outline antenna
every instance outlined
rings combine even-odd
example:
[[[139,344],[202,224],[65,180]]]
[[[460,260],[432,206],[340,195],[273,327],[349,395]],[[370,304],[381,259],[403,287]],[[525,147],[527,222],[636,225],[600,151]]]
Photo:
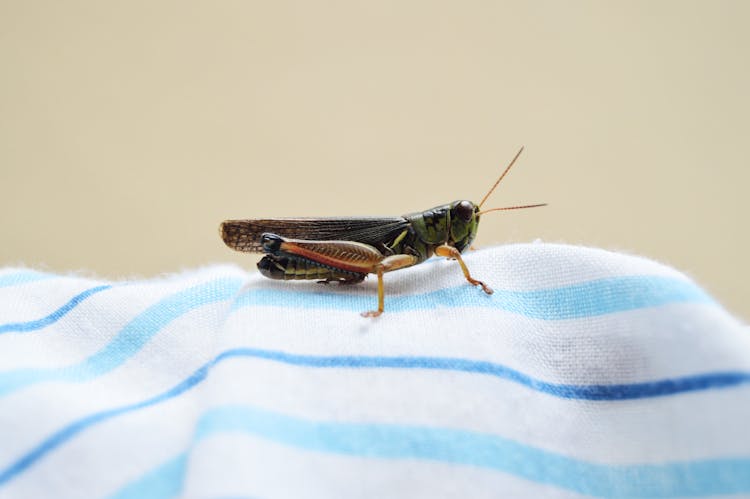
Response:
[[[518,152],[491,188],[487,193],[482,199],[478,206],[480,208],[506,175],[514,164],[524,149],[523,145]]]
[[[547,203],[539,203],[541,204],[536,204],[516,206],[496,208],[494,208],[478,212],[477,215],[481,215],[487,213],[495,211],[501,211],[521,209],[531,208],[538,207],[547,206]]]

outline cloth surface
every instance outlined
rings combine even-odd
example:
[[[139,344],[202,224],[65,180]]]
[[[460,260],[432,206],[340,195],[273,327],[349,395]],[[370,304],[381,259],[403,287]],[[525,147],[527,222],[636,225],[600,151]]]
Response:
[[[386,275],[385,314],[373,320],[358,314],[377,307],[376,279],[354,286],[276,282],[234,266],[215,266],[152,280],[111,282],[18,269],[0,270],[0,497],[511,497],[750,497],[750,338],[749,329],[729,314],[688,277],[664,265],[641,258],[594,249],[540,243],[489,248],[464,255],[472,274],[496,289],[491,297],[466,283],[456,262],[439,259]]]

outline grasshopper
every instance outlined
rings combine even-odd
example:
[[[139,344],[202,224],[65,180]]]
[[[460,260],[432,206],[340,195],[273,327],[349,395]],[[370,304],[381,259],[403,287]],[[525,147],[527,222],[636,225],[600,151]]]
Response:
[[[257,264],[261,274],[268,278],[284,280],[317,280],[323,283],[355,284],[363,281],[368,274],[376,274],[378,279],[378,309],[361,313],[366,317],[377,317],[384,312],[384,288],[383,277],[385,273],[419,264],[434,255],[456,260],[460,266],[467,281],[474,286],[480,286],[485,293],[492,294],[493,290],[483,282],[472,277],[460,254],[470,247],[476,235],[481,215],[489,212],[546,206],[545,203],[480,210],[483,204],[509,171],[523,151],[522,147],[478,205],[468,200],[459,200],[423,211],[396,217],[278,218],[235,220],[224,221],[220,227],[220,234],[225,244],[234,250],[266,254]]]

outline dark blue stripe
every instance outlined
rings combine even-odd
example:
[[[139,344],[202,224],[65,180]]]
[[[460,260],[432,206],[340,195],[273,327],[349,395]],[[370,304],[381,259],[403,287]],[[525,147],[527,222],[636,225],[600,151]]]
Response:
[[[249,348],[238,348],[223,352],[176,386],[150,399],[89,415],[63,428],[43,441],[36,447],[0,473],[0,485],[8,481],[55,448],[87,428],[119,415],[162,403],[187,391],[204,380],[215,365],[229,358],[258,358],[293,365],[316,368],[355,368],[426,369],[466,372],[493,376],[521,384],[529,388],[560,398],[606,401],[656,397],[709,389],[727,388],[750,382],[750,373],[739,372],[712,373],[643,383],[612,385],[567,385],[544,382],[504,366],[487,362],[453,358],[423,357],[315,356]]]
[[[549,383],[532,377],[503,365],[484,361],[478,361],[458,358],[415,356],[326,356],[300,355],[277,351],[247,348],[240,348],[224,352],[217,357],[214,362],[218,362],[229,357],[254,357],[297,366],[318,368],[423,369],[465,372],[492,376],[520,384],[534,390],[560,398],[605,401],[649,398],[717,388],[726,388],[750,382],[750,373],[739,371],[721,372],[681,377],[656,381],[628,384],[574,385]]]
[[[31,321],[5,324],[0,326],[0,334],[10,332],[27,332],[41,329],[57,321],[68,313],[87,298],[97,293],[111,288],[111,285],[101,285],[86,290],[73,297],[71,300],[50,314],[43,318]]]

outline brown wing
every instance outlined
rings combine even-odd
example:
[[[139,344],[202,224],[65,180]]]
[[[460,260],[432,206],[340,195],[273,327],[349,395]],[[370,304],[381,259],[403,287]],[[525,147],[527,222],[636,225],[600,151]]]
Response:
[[[220,234],[226,245],[235,250],[245,252],[263,252],[259,239],[263,233],[273,233],[287,238],[309,240],[335,240],[359,242],[377,247],[400,234],[410,223],[402,217],[372,218],[291,218],[232,220],[224,221],[220,227]]]

